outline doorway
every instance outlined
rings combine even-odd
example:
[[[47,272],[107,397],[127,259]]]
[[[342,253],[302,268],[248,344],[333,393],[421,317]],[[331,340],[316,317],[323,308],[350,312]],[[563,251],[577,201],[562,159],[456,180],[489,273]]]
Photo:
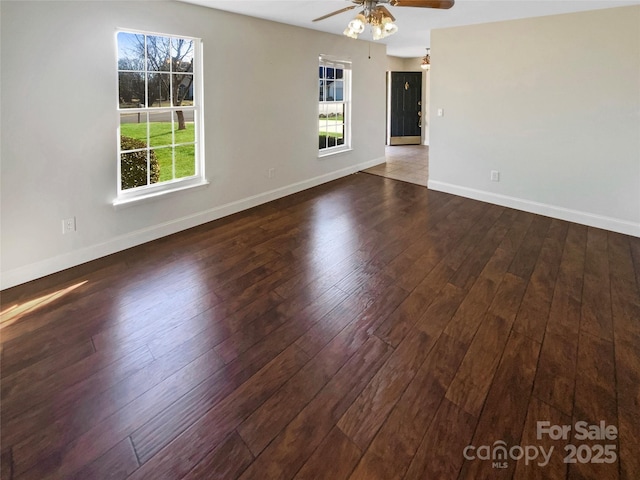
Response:
[[[387,145],[420,145],[422,138],[422,72],[388,72],[387,83]]]

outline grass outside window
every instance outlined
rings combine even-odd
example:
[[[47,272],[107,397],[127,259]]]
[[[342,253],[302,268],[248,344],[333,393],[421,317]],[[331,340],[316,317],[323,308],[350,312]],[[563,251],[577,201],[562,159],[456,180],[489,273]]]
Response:
[[[160,169],[158,182],[187,177],[195,175],[195,128],[193,122],[187,122],[185,130],[179,130],[176,125],[169,122],[149,122],[149,145],[155,153]],[[121,128],[121,135],[147,142],[147,123],[122,123]],[[175,154],[175,176],[173,172],[173,158]],[[172,137],[172,124],[176,128]]]

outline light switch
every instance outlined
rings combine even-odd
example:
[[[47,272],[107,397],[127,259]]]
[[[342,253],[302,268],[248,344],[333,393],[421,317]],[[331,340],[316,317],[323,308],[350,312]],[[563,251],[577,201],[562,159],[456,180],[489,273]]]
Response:
[[[438,117],[442,117],[444,114],[444,110],[441,108],[440,107],[437,111],[437,115]]]

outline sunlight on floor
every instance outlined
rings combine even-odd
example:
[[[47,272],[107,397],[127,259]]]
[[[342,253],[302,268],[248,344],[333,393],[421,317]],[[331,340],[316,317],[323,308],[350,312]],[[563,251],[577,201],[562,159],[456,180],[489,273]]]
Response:
[[[14,323],[23,316],[29,313],[54,301],[88,282],[86,280],[57,291],[20,304],[15,304],[0,312],[0,329],[5,328]]]

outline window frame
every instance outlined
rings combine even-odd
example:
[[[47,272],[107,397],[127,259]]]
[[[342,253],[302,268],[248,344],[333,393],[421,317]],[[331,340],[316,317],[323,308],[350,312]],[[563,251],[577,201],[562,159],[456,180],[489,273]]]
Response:
[[[320,131],[320,127],[319,123],[321,106],[343,105],[343,126],[344,144],[328,147],[318,148],[318,157],[324,157],[351,150],[351,121],[352,115],[351,110],[352,98],[352,65],[350,60],[322,54],[318,57],[318,72],[321,67],[338,68],[343,70],[343,97],[342,101],[336,100],[320,100],[318,95],[316,119],[318,126],[318,135]],[[318,75],[317,79],[319,82],[325,78],[321,79]],[[318,87],[321,88],[321,84],[318,82]]]
[[[208,184],[205,175],[204,148],[203,99],[203,70],[202,39],[185,35],[151,32],[142,30],[121,28],[116,30],[115,34],[116,56],[116,113],[118,117],[118,123],[116,140],[117,144],[117,176],[116,181],[117,195],[113,202],[114,206],[131,203],[146,199],[155,198],[162,195]],[[193,104],[176,106],[166,106],[154,107],[147,104],[143,107],[135,108],[122,108],[120,104],[120,91],[119,78],[121,72],[143,73],[145,78],[145,92],[147,92],[148,78],[147,74],[156,72],[148,67],[146,59],[147,52],[145,47],[145,62],[144,70],[121,70],[119,63],[119,41],[118,36],[121,32],[136,35],[144,35],[146,44],[146,37],[163,37],[173,39],[184,39],[193,41],[193,65],[192,76]],[[164,113],[170,114],[172,124],[176,124],[175,111],[193,112],[194,134],[194,175],[172,179],[126,189],[122,189],[122,178],[121,119],[123,113],[132,114],[143,114],[147,116],[147,137],[149,138],[149,125],[153,122],[149,119],[153,114]],[[175,155],[175,148],[190,144],[176,143],[175,131],[172,127],[172,143],[160,146],[174,149],[171,155]],[[146,152],[155,148],[147,142]],[[170,69],[167,74],[171,76],[177,73]],[[147,171],[149,171],[149,155],[147,155]],[[175,156],[173,167],[175,170]]]

